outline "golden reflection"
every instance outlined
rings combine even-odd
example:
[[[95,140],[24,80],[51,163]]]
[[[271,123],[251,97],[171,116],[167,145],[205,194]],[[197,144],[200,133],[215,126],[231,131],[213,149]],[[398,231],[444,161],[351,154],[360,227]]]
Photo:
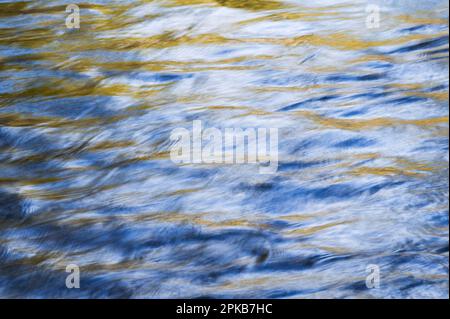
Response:
[[[414,172],[397,168],[395,167],[359,167],[353,169],[349,171],[349,174],[356,175],[371,175],[390,176],[403,175],[413,177],[422,177],[425,175],[422,173]]]
[[[286,235],[289,236],[308,236],[319,232],[325,230],[338,226],[347,224],[351,224],[354,220],[350,221],[346,221],[332,222],[328,223],[318,226],[308,226],[286,231]]]
[[[400,15],[396,17],[396,19],[403,23],[405,23],[417,25],[448,25],[448,19],[434,18],[424,18],[415,16],[407,15]]]
[[[188,213],[165,211],[164,212],[148,213],[133,215],[116,215],[114,219],[123,221],[125,223],[141,223],[155,221],[170,223],[187,223],[210,228],[256,228],[262,229],[270,227],[262,221],[257,219],[253,220],[245,218],[241,218],[218,220],[214,220],[214,216],[222,213],[216,212]],[[67,223],[72,226],[87,226],[93,224],[106,222],[112,217],[108,216],[96,216],[94,217],[78,217],[78,218],[65,221],[61,221],[61,223]],[[184,190],[188,193],[194,192],[198,191],[194,189],[192,190]]]
[[[405,119],[388,118],[356,119],[340,119],[321,116],[313,112],[301,110],[292,113],[294,114],[309,119],[322,126],[346,130],[353,130],[357,131],[382,127],[390,127],[402,125],[412,125],[424,128],[433,128],[439,125],[448,123],[448,116],[437,117],[426,119],[407,120]]]
[[[247,0],[243,1],[239,0],[170,0],[173,4],[178,6],[183,5],[187,6],[188,5],[204,4],[211,5],[218,5],[232,8],[258,11],[259,10],[273,10],[280,9],[287,6],[281,1],[269,0]]]

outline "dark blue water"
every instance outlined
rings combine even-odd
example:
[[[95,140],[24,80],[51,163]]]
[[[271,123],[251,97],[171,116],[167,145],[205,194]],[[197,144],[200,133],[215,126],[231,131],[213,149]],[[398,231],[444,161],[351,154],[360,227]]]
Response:
[[[370,1],[382,8],[379,28],[367,29],[366,1],[303,1],[249,0],[85,1],[81,3],[81,29],[69,30],[65,25],[67,1],[0,1],[0,298],[200,298],[448,298],[448,1]],[[175,165],[169,158],[171,130],[178,127],[189,127],[195,119],[210,127],[275,127],[279,129],[279,164],[277,173],[263,176],[253,165]],[[80,266],[81,289],[66,289],[66,268],[70,263]],[[366,288],[366,266],[373,264],[380,268],[380,288]]]

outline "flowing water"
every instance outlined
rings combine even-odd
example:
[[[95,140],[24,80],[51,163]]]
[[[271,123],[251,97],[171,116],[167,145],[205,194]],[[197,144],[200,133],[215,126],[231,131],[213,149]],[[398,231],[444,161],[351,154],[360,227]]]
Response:
[[[0,1],[0,297],[137,298],[415,298],[448,298],[448,2],[439,0],[369,1],[381,7],[379,28],[367,28],[367,1],[223,0],[108,1],[102,0],[79,2],[81,29],[67,29],[65,7],[74,1]],[[276,174],[260,174],[254,165],[177,165],[170,160],[171,130],[180,127],[190,128],[195,119],[210,127],[270,127],[279,128],[279,162]],[[81,289],[66,289],[66,265],[78,264],[81,274]],[[366,288],[367,266],[376,265],[380,271],[380,288]]]

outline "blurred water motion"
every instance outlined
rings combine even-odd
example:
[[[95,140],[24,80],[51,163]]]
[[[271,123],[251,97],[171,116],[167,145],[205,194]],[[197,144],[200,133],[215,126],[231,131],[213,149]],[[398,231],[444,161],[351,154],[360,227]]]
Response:
[[[200,297],[285,298],[448,298],[448,1],[370,1],[382,7],[380,29],[366,28],[366,1],[221,0],[111,1],[103,0],[80,2],[81,29],[67,30],[65,6],[73,1],[1,1],[0,13],[0,297],[59,298],[196,298]],[[275,175],[259,175],[256,167],[245,165],[196,165],[176,166],[169,159],[171,129],[190,126],[197,118],[210,127],[279,127],[280,164]],[[81,289],[65,288],[65,266],[76,263],[81,269]],[[366,267],[370,264],[380,265],[380,289],[366,289]]]

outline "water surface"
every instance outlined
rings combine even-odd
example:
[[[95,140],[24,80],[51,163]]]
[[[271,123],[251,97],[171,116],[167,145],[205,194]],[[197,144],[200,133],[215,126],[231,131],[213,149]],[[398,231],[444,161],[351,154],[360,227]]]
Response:
[[[366,1],[190,0],[142,1],[86,1],[78,3],[81,9],[81,29],[71,30],[65,27],[67,1],[0,1],[0,298],[202,298],[448,298],[448,1],[370,1],[382,7],[380,28],[366,28]],[[191,126],[193,120],[201,120],[207,127],[279,127],[280,164],[276,175],[261,175],[253,165],[176,165],[169,159],[171,129]],[[81,271],[81,289],[66,289],[66,265],[78,264]],[[366,288],[367,265],[379,265],[381,273],[380,289]]]

